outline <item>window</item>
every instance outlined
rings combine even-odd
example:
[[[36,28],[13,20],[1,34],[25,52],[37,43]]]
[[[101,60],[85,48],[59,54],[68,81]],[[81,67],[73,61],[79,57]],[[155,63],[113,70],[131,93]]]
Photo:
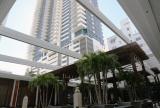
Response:
[[[77,36],[81,34],[85,35],[86,33],[87,35],[87,29],[82,29],[78,31],[75,33],[75,36]]]
[[[136,37],[136,41],[142,40],[141,39],[139,36],[137,39]]]
[[[62,63],[66,63],[68,61],[64,60],[66,61],[62,61]]]
[[[129,32],[128,36],[131,37],[131,34]]]
[[[143,47],[143,44],[139,44],[140,47]]]
[[[77,52],[81,52],[78,50],[74,51]]]
[[[75,50],[77,48],[81,46],[77,45],[75,46],[74,47]]]
[[[110,40],[110,43],[113,43],[111,44],[115,43],[116,39],[117,38],[114,38]]]
[[[113,45],[112,49],[116,49],[118,47],[114,46]]]

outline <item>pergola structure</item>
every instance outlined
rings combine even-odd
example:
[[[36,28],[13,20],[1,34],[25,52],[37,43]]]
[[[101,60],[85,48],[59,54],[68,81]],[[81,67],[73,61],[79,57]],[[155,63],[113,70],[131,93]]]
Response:
[[[49,43],[45,41],[37,39],[33,37],[19,32],[8,28],[4,27],[2,23],[9,12],[9,11],[13,5],[16,1],[17,0],[1,0],[0,3],[0,35],[6,37],[23,42],[28,44],[42,48],[55,52],[69,56],[75,58],[79,59],[83,56],[78,53],[60,47]],[[13,82],[7,87],[9,88],[13,87],[13,89],[12,90],[6,89],[10,91],[8,93],[11,94],[6,96],[9,97],[11,96],[11,101],[8,97],[5,102],[8,102],[5,104],[11,107],[16,107],[18,100],[21,104],[20,100],[22,100],[23,99],[17,97],[21,94],[18,94],[18,91],[21,90],[20,87],[22,83],[22,85],[27,85],[25,81],[24,84],[22,80],[16,77],[15,79],[11,78],[9,78],[15,76],[13,75],[8,74],[11,77],[2,78],[1,77],[2,81],[3,85],[8,84],[3,82],[5,80],[12,79],[7,82]],[[1,61],[18,64],[35,67],[38,68],[49,69],[54,70],[58,69],[62,68],[61,67],[49,65],[50,64],[39,63],[32,61],[27,60],[9,56],[3,55],[1,53],[0,57],[0,61]],[[116,34],[123,40],[127,43],[129,43],[129,41],[121,31],[99,11],[96,11],[95,9],[96,16],[101,16],[97,18],[99,19],[112,30]],[[86,1],[88,6],[83,5],[84,7],[91,11],[92,10],[86,7],[89,7],[91,5]],[[62,69],[63,70],[65,68],[69,69],[68,66],[63,68]],[[65,77],[66,78],[68,76],[64,75],[63,78]],[[59,74],[58,70],[57,71],[60,76],[61,71]],[[74,76],[71,76],[72,77],[75,77],[76,73]],[[75,66],[73,63],[73,67]],[[71,70],[73,69],[71,66]],[[92,8],[94,7],[92,6],[91,6]],[[70,76],[68,73],[69,77],[70,77]],[[25,88],[27,86],[23,87]],[[22,90],[23,92],[24,90],[24,89]],[[11,95],[12,93],[13,95],[13,96]],[[9,103],[10,105],[7,104]],[[83,2],[82,0],[81,2]]]
[[[0,35],[17,40],[31,45],[40,47],[41,48],[47,49],[51,51],[66,55],[77,59],[79,59],[83,56],[81,54],[71,51],[67,49],[62,48],[58,46],[54,45],[42,40],[34,38],[34,37],[21,33],[11,29],[7,28],[2,25],[0,25]],[[130,43],[129,39],[115,26],[112,22],[99,11],[92,6],[87,0],[77,0],[83,7],[87,9],[93,14],[108,27],[123,40],[124,40],[125,43]],[[15,57],[11,57],[7,56],[8,57],[7,59],[5,55],[0,55],[0,60],[3,61],[18,64],[30,66],[38,68],[47,69],[51,70],[49,69],[55,70],[62,67],[60,67],[46,64],[38,63],[27,60],[21,59]],[[2,22],[8,13],[10,9],[16,0],[2,0],[0,3],[0,23],[2,23]],[[1,9],[2,8],[4,9]]]
[[[142,49],[135,43],[131,43],[131,44],[126,45],[108,52],[105,53],[110,54],[115,54],[118,56],[119,60],[119,61],[123,66],[131,64],[130,65],[134,68],[132,69],[136,72],[146,73],[146,74],[143,75],[149,75],[151,74],[147,73],[146,72],[145,68],[143,64],[143,60],[149,59],[148,58]],[[5,105],[9,105],[7,104],[10,103],[10,106],[15,106],[20,105],[23,95],[27,93],[29,96],[29,98],[33,99],[33,102],[29,104],[32,105],[33,105],[35,100],[35,98],[32,98],[32,96],[30,92],[29,93],[28,85],[28,81],[32,78],[28,77],[24,77],[10,74],[2,74],[0,75],[4,77],[0,79],[1,86],[5,85],[5,84],[9,83],[11,84],[6,87],[12,88],[13,86],[13,89],[6,89],[10,91],[4,93],[10,93],[6,96],[11,96],[11,101],[8,97],[5,102],[6,102]],[[64,80],[66,86],[69,86],[67,85],[69,81],[69,80],[74,78],[78,78],[79,76],[77,72],[76,64],[71,64],[73,65],[66,66],[62,68],[52,71],[51,73],[55,74],[55,75],[60,77],[63,81]],[[61,105],[62,104],[68,103],[67,102],[65,99],[67,99],[67,93],[70,92],[71,95],[72,88],[70,87],[66,87],[68,88],[66,89],[71,91],[64,91],[66,92],[63,98],[64,98],[64,103],[62,101]],[[114,77],[111,77],[107,79],[108,81],[108,83],[113,83],[113,84],[117,81],[118,81],[117,77],[113,78]],[[137,69],[136,63],[138,62],[140,61],[142,68],[141,72],[140,70],[139,72]],[[23,91],[24,91],[24,94],[20,93]],[[6,83],[4,82],[5,80],[6,82]]]
[[[148,59],[148,57],[145,53],[139,46],[137,43],[131,43],[127,45],[126,45],[110,51],[105,53],[108,54],[113,54],[117,55],[119,59],[118,60],[121,65],[126,67],[127,69],[128,65],[131,65],[131,67],[134,72],[138,72],[139,71],[138,68],[136,64],[137,62],[140,63],[142,70],[140,71],[145,72],[141,74],[147,75],[147,74],[144,73],[147,72],[148,72],[145,67],[143,63],[143,61]],[[72,64],[70,65],[69,65],[51,72],[52,73],[67,81],[69,81],[69,79],[76,78],[79,76],[77,72],[76,64]],[[151,74],[152,74],[154,73],[149,73],[148,75]]]
[[[106,17],[99,11],[92,6],[88,1],[89,0],[77,0],[83,7],[87,9],[93,14],[103,23],[108,27],[123,40],[125,40],[123,41],[129,45],[127,45],[119,48],[108,52],[106,53],[112,54],[116,54],[119,58],[119,62],[124,65],[132,64],[131,65],[135,73],[139,70],[137,70],[136,62],[140,62],[140,63],[142,67],[143,71],[145,71],[145,66],[144,68],[143,60],[149,59],[148,58],[142,49],[135,43],[128,44],[130,43],[130,42],[126,36]],[[75,58],[79,59],[83,56],[77,53],[57,46],[38,39],[32,37],[22,33],[13,30],[8,28],[4,28],[2,24],[0,27],[0,35],[10,38],[36,46],[52,51],[66,55]],[[152,50],[157,57],[159,57],[159,56],[157,52],[159,49],[158,44],[159,46],[159,38],[156,39],[155,36],[159,36],[159,32],[156,25],[155,21],[153,21],[153,16],[154,15],[150,14],[150,9],[149,11],[143,10],[144,5],[142,5],[143,3],[144,2],[146,4],[145,0],[143,0],[143,2],[139,2],[141,5],[137,4],[134,8],[142,10],[140,11],[133,11],[133,13],[137,12],[140,14],[136,15],[135,19],[139,19],[138,15],[144,15],[142,16],[141,17],[141,23],[139,23],[141,27],[140,29],[143,28],[142,26],[146,27],[146,30],[144,27],[145,33],[143,30],[143,35],[146,35],[146,38],[144,38],[150,46],[151,46]],[[2,61],[19,64],[30,66],[33,66],[38,68],[53,69],[61,68],[57,70],[53,71],[52,72],[52,73],[66,80],[66,84],[68,82],[70,78],[74,78],[78,77],[78,74],[76,70],[76,65],[74,64],[67,66],[63,68],[58,67],[49,65],[47,64],[43,64],[30,61],[16,58],[17,57],[13,57],[2,55],[0,55],[0,60]],[[0,24],[1,24],[11,8],[14,3],[17,0],[1,0],[0,3]],[[20,87],[19,82],[20,79],[14,79],[14,84],[12,81],[12,84],[8,86],[11,87],[16,88],[12,94],[16,97],[18,96],[17,92],[19,88]],[[131,5],[139,3],[137,2],[140,0],[125,0],[126,3],[130,1],[131,2],[132,1]],[[16,106],[16,101],[18,100],[12,100],[11,103],[14,106]],[[148,16],[145,14],[148,13],[151,15],[147,18],[144,17]],[[10,83],[4,82],[2,81],[3,84],[8,84]],[[151,31],[149,27],[150,26],[151,26],[152,25]],[[149,37],[149,35],[155,37]],[[150,21],[152,23],[147,23]]]
[[[3,23],[3,22],[9,11],[15,2],[17,0],[0,0],[0,24]]]
[[[119,62],[125,70],[130,70],[134,72],[136,73],[134,74],[140,74],[144,76],[146,81],[149,82],[147,76],[151,75],[154,73],[149,73],[145,67],[143,61],[148,59],[148,57],[145,53],[139,46],[137,43],[131,43],[126,45],[110,51],[105,53],[108,54],[116,54],[114,55],[118,56],[118,60]],[[65,83],[65,85],[70,84],[70,79],[74,79],[79,77],[77,70],[76,64],[73,64],[51,72],[52,73],[55,75],[60,77]],[[112,78],[111,76],[106,79],[108,83],[112,83],[113,85],[113,90],[109,92],[114,92],[115,100],[118,100],[119,93],[118,88],[117,82],[121,81],[120,80],[115,74],[116,73],[112,72]],[[148,92],[147,90],[147,92],[146,95]],[[125,98],[127,98],[126,96]],[[138,64],[140,65],[137,65]]]
[[[155,68],[151,68],[151,69],[154,73],[155,74],[154,79],[156,83],[160,83],[160,80],[158,75],[160,74],[160,70],[158,68],[154,67]]]

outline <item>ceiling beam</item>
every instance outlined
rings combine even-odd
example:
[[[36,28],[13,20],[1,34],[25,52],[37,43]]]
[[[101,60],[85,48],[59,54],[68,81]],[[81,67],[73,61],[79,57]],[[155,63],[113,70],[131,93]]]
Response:
[[[32,80],[32,77],[28,76],[14,75],[16,74],[9,73],[5,71],[1,71],[0,69],[0,78],[4,78],[16,80],[28,81]]]
[[[0,35],[10,38],[26,43],[39,47],[55,52],[69,56],[75,58],[80,59],[82,57],[81,54],[78,53],[64,48],[62,48],[58,46],[52,44],[46,41],[41,40],[25,34],[19,32],[5,27],[0,26]]]
[[[121,30],[116,27],[105,15],[90,3],[89,2],[88,0],[75,0],[82,5],[82,6],[88,10],[94,15],[105,25],[110,29],[118,36],[126,43],[128,44],[129,42],[130,44],[130,40],[123,34]]]
[[[1,25],[9,12],[9,11],[15,2],[17,0],[0,0],[0,25]]]
[[[56,66],[48,64],[42,63],[38,63],[34,61],[31,61],[27,60],[14,57],[4,55],[0,54],[0,61],[2,61],[12,63],[23,65],[34,67],[39,68],[45,69],[54,70],[61,68],[60,66]]]
[[[159,49],[160,51],[159,45],[160,47],[160,32],[158,28],[158,25],[153,14],[153,11],[148,0],[118,0],[118,1],[122,7],[128,15],[137,28],[148,45],[151,49],[154,54],[159,61],[160,61],[160,53]],[[157,11],[159,11],[158,9]]]

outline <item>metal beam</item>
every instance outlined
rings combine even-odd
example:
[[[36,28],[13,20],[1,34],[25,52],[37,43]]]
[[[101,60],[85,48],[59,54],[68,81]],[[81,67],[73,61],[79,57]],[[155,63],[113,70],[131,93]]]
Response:
[[[4,78],[17,80],[28,81],[32,80],[32,77],[28,76],[22,76],[9,73],[5,71],[0,71],[0,78]]]
[[[18,64],[29,66],[36,67],[37,68],[41,68],[45,69],[54,70],[61,68],[60,66],[55,66],[47,64],[41,63],[39,63],[32,61],[27,60],[14,57],[4,55],[0,54],[0,61],[8,62]]]
[[[9,12],[9,11],[15,2],[17,0],[0,0],[0,25],[2,23]]]
[[[58,46],[51,44],[48,42],[38,39],[35,38],[31,36],[21,33],[5,27],[0,26],[0,35],[2,35],[6,37],[7,37],[20,41],[36,46],[46,49],[47,49],[51,51],[52,51],[62,54],[75,58],[80,59],[82,57],[81,54],[77,53],[73,51],[67,50],[69,49],[62,48]]]
[[[118,0],[118,1],[122,7],[128,15],[139,31],[144,39],[147,43],[149,47],[150,47],[152,51],[159,61],[160,61],[160,53],[159,49],[160,43],[160,32],[154,16],[152,12],[153,12],[153,11],[148,0]],[[159,11],[158,9],[157,11]]]
[[[116,27],[104,14],[91,4],[90,4],[88,0],[75,0],[82,5],[82,6],[88,10],[94,15],[105,25],[109,28],[118,36],[126,43],[128,43],[126,44],[130,43],[130,40]]]

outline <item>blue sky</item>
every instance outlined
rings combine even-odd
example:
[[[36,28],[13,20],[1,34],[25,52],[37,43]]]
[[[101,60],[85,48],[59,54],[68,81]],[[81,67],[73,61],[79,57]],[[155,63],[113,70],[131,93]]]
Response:
[[[126,18],[128,18],[128,17],[121,7],[117,1],[118,0],[98,0],[99,6],[100,9],[103,14],[109,18],[119,29],[120,27],[120,21]],[[113,35],[112,31],[111,31],[106,27],[103,26],[103,33],[105,38],[106,38]]]
[[[13,7],[12,8],[8,16],[7,17],[7,21],[5,26],[13,29],[30,35],[31,34],[31,30],[34,12],[35,11],[36,3],[37,0],[17,0]],[[119,22],[124,19],[128,17],[127,16],[118,3],[117,0],[98,0],[100,10],[118,27],[120,28]],[[3,54],[15,57],[24,58],[22,59],[27,59],[27,53],[28,45],[24,43],[16,41],[12,39],[2,37],[2,38],[0,41],[0,54]],[[0,62],[1,67],[0,70],[4,70],[11,71],[15,74],[23,75],[26,68],[26,66],[12,64],[10,63]],[[104,37],[106,38],[114,34],[104,26],[103,29]]]

